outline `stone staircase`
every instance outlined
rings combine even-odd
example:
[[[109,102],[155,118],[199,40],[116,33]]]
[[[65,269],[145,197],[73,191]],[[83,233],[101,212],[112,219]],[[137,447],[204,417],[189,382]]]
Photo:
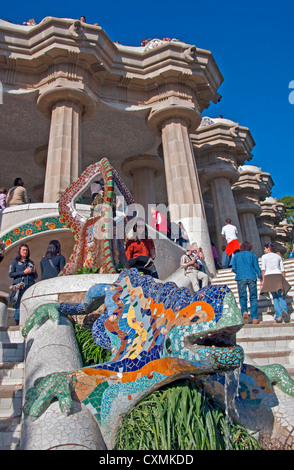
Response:
[[[9,310],[8,327],[0,327],[0,450],[15,450],[19,449],[21,430],[21,425],[22,393],[24,373],[24,341],[19,326],[13,326],[13,309]]]
[[[284,261],[286,277],[292,287],[287,296],[288,311],[291,315],[290,322],[288,323],[277,324],[274,320],[274,311],[271,298],[259,294],[259,281],[258,284],[258,313],[262,322],[257,325],[247,324],[237,334],[237,343],[242,346],[247,357],[251,359],[259,366],[276,363],[283,365],[294,378],[294,274],[294,259]],[[216,277],[212,280],[212,284],[226,284],[234,293],[237,302],[239,305],[239,298],[237,288],[237,284],[234,280],[236,275],[229,269],[224,269],[219,271]]]
[[[24,343],[19,326],[14,326],[13,309],[8,309],[8,327],[0,327],[0,450],[19,450],[21,423],[22,394],[24,371]],[[273,321],[273,309],[271,300],[260,296],[258,312],[263,322],[258,325],[246,325],[237,333],[237,343],[242,346],[247,356],[259,365],[278,363],[284,365],[294,378],[294,316],[293,312],[294,308],[294,260],[286,260],[285,265],[287,281],[293,286],[288,294],[287,299],[289,310],[293,317],[289,323],[278,324]],[[212,284],[227,284],[233,292],[238,303],[239,301],[236,282],[234,280],[235,276],[229,269],[219,271],[216,277],[212,280]]]

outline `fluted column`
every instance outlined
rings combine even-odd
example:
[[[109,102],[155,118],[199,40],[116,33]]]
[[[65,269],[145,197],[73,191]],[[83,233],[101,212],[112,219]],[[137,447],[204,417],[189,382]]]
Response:
[[[161,132],[164,158],[164,162],[170,217],[171,222],[176,222],[181,221],[188,235],[190,242],[195,242],[203,248],[208,270],[212,275],[215,273],[215,268],[211,250],[211,245],[200,185],[195,159],[189,133],[190,129],[198,126],[201,118],[197,109],[186,108],[182,106],[171,106],[159,110],[149,117],[149,124],[152,129],[156,125]]]
[[[158,156],[145,154],[143,155],[138,155],[127,158],[123,163],[121,168],[125,176],[132,178],[133,182],[133,195],[135,202],[143,207],[147,218],[148,205],[156,204],[156,200],[155,179],[163,173],[163,160]]]
[[[254,213],[250,212],[247,212],[239,214],[239,218],[243,237],[243,239],[249,241],[252,245],[252,251],[258,257],[262,256],[263,252],[260,238]]]
[[[81,118],[79,106],[73,103],[67,101],[58,103],[53,107],[52,111],[47,160],[44,193],[44,202],[56,202],[64,191],[79,175],[81,171]]]
[[[64,87],[60,87],[48,91],[41,95],[38,100],[38,104],[40,111],[51,118],[47,158],[43,202],[54,202],[58,201],[61,195],[65,190],[81,173],[81,163],[82,159],[81,150],[81,126],[82,118],[89,117],[94,112],[95,106],[91,98],[82,91]]]
[[[197,149],[197,161],[201,170],[201,181],[204,192],[208,191],[211,195],[214,216],[216,239],[214,242],[217,246],[218,252],[221,253],[221,246],[226,243],[221,234],[221,230],[224,225],[227,218],[231,219],[233,225],[237,226],[238,232],[238,238],[241,243],[242,235],[241,226],[232,190],[232,184],[238,180],[239,174],[235,156],[231,153],[223,150],[208,152],[205,150]]]
[[[162,140],[164,155],[165,169],[168,197],[169,204],[171,207],[171,221],[178,217],[175,206],[183,206],[187,205],[187,211],[186,216],[191,218],[195,216],[205,218],[205,214],[197,170],[191,143],[190,141],[187,123],[183,119],[170,119],[164,122],[162,126]]]
[[[191,138],[194,148],[203,193],[210,192],[213,206],[215,225],[216,240],[213,240],[217,245],[219,253],[221,250],[221,245],[225,244],[221,236],[221,229],[225,224],[225,219],[230,218],[232,222],[238,229],[238,235],[239,241],[245,240],[238,214],[232,190],[232,185],[237,182],[239,177],[238,166],[251,158],[251,150],[254,145],[254,142],[248,128],[241,126],[237,123],[227,119],[220,118],[212,119],[205,116],[202,121],[196,132],[192,134]]]
[[[223,177],[216,177],[210,181],[211,193],[214,211],[215,224],[216,228],[217,240],[219,252],[221,253],[221,245],[224,243],[220,236],[222,227],[224,226],[227,218],[231,219],[232,224],[236,226],[238,230],[238,237],[239,241],[242,241],[242,236],[241,227],[235,203],[231,187],[230,179]]]
[[[262,210],[260,215],[257,219],[257,224],[262,246],[267,243],[271,243],[276,236],[276,231],[275,227],[281,220],[281,216],[278,210],[279,206],[276,198],[271,197],[267,197],[262,203],[261,201],[261,206]]]
[[[258,230],[256,218],[260,215],[262,208],[261,210],[260,200],[266,196],[270,185],[270,181],[267,175],[262,173],[262,169],[251,165],[244,165],[239,167],[240,178],[233,186],[233,192],[241,226],[243,237],[243,239],[249,241],[252,245],[252,250],[259,258],[263,253],[263,249],[261,244],[260,235]]]

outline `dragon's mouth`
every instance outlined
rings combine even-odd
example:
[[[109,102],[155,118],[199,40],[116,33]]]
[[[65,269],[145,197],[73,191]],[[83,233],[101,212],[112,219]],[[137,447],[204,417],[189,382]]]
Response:
[[[191,359],[199,357],[199,354],[204,354],[208,359],[210,358],[212,362],[214,371],[216,369],[224,370],[237,367],[244,361],[244,351],[240,346],[236,344],[236,333],[239,329],[238,325],[232,326],[219,330],[203,332],[200,334],[187,336],[184,341],[184,345],[191,355]]]
[[[215,347],[221,348],[234,347],[236,346],[236,334],[239,329],[239,326],[232,326],[227,328],[220,331],[211,331],[203,332],[197,335],[190,335],[185,338],[185,345],[189,347],[190,345],[194,348],[198,346]]]

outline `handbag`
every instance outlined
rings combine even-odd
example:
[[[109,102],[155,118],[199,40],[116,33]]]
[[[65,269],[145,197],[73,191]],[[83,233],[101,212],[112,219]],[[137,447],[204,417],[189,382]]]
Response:
[[[14,288],[14,289],[11,290],[9,294],[8,304],[12,307],[16,305],[18,300],[19,294],[19,289]]]
[[[24,289],[25,285],[23,281],[23,279],[21,282],[15,285],[14,285],[10,288],[11,290],[9,294],[8,304],[12,307],[16,305],[17,304],[20,293],[20,290]]]

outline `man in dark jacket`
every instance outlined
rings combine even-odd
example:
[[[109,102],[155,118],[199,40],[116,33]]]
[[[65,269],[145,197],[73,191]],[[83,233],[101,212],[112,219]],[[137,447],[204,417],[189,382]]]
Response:
[[[241,246],[241,252],[236,252],[233,259],[232,270],[236,274],[235,281],[237,281],[240,304],[244,322],[248,324],[247,297],[247,285],[249,290],[251,318],[253,324],[258,324],[260,321],[258,317],[257,286],[257,276],[260,280],[262,277],[261,270],[259,266],[257,256],[253,253],[251,253],[252,246],[248,241],[244,241]]]

